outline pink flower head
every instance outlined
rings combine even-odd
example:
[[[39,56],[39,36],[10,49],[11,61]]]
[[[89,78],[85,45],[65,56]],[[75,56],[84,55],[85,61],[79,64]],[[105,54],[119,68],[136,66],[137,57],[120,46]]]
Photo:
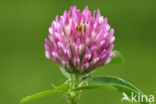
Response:
[[[93,15],[91,15],[91,13],[88,8],[87,6],[82,12],[74,6],[72,6],[69,11],[70,12],[64,11],[64,12],[63,16],[57,17],[59,16],[56,16],[56,20],[53,21],[50,28],[49,29],[49,40],[45,38],[45,53],[47,58],[63,67],[69,72],[73,73],[77,72],[78,73],[87,73],[91,71],[97,67],[102,66],[109,63],[110,61],[115,55],[112,51],[114,46],[113,42],[116,38],[112,35],[114,34],[114,30],[110,28],[110,26],[107,22],[107,18],[105,18],[100,14],[100,10],[94,11]]]

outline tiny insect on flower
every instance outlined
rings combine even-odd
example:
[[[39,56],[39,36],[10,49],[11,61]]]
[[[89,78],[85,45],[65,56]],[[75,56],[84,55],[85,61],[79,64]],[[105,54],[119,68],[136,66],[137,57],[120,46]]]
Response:
[[[83,23],[82,23],[77,25],[75,34],[77,37],[77,32],[81,32],[83,37],[86,30],[86,25]]]
[[[60,20],[58,16],[56,16],[56,20],[53,21],[50,28],[49,29],[49,39],[45,39],[45,53],[47,58],[63,67],[69,72],[73,73],[77,72],[78,73],[87,73],[91,71],[100,66],[102,66],[108,64],[115,55],[112,51],[114,47],[113,43],[115,39],[114,35],[113,37],[114,31],[107,22],[107,18],[105,18],[100,14],[100,10],[97,10],[97,15],[95,16],[96,12],[95,10],[92,16],[91,13],[88,8],[87,6],[82,12],[74,6],[72,6],[69,11],[69,12],[65,11],[63,15],[64,16],[60,16]]]

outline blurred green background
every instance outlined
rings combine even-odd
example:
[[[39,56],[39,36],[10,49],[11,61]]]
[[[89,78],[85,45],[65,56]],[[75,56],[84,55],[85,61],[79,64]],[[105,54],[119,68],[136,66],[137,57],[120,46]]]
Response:
[[[82,10],[87,4],[92,12],[95,9],[100,9],[103,16],[108,18],[109,23],[115,30],[116,41],[115,42],[115,49],[118,49],[123,55],[125,60],[124,64],[119,64],[109,65],[104,68],[106,69],[97,70],[94,75],[111,75],[115,76],[120,77],[134,84],[141,90],[147,94],[152,94],[156,96],[156,54],[155,56],[156,50],[156,0],[88,0],[21,0],[0,0],[0,104],[18,104],[21,98],[42,91],[52,88],[51,84],[52,82],[58,85],[64,81],[65,81],[65,77],[61,73],[55,64],[46,59],[44,55],[44,39],[48,37],[48,29],[57,14],[62,15],[64,10],[69,10],[70,6],[75,5]],[[100,90],[95,90],[91,91],[86,91],[82,96],[79,104],[121,104],[122,94],[114,91]],[[65,104],[65,102],[60,95],[56,95],[34,100],[27,103],[28,104]]]

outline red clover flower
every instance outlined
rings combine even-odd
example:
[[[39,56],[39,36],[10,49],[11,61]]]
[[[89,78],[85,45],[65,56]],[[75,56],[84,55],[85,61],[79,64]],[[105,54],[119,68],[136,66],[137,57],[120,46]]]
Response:
[[[58,16],[56,16],[56,20],[52,22],[51,26],[49,29],[49,42],[48,39],[45,39],[45,53],[47,58],[63,67],[69,72],[74,73],[74,72],[83,73],[89,72],[96,68],[97,67],[102,66],[109,63],[110,61],[115,55],[112,51],[114,46],[113,42],[116,38],[112,35],[114,34],[114,30],[110,28],[110,26],[107,21],[107,18],[105,18],[100,14],[100,10],[97,10],[97,14],[95,18],[96,11],[95,10],[92,17],[91,13],[87,6],[81,13],[80,10],[75,7],[77,6],[72,6],[69,11],[70,12],[64,11],[64,12],[63,16],[60,16],[60,20]]]

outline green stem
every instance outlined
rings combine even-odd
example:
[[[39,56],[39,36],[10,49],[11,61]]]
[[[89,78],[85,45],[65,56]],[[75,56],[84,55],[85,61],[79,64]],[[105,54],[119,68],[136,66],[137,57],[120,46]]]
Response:
[[[75,81],[75,84],[74,88],[78,88],[79,82],[79,75],[77,74],[75,74],[75,79],[74,77]]]
[[[79,83],[81,82],[80,79],[80,75],[79,74],[75,74],[75,75],[71,77],[71,89],[74,89],[79,87]],[[79,96],[79,92],[77,91],[73,91],[69,92],[69,96],[68,94],[69,98],[69,104],[77,104],[78,96]]]

